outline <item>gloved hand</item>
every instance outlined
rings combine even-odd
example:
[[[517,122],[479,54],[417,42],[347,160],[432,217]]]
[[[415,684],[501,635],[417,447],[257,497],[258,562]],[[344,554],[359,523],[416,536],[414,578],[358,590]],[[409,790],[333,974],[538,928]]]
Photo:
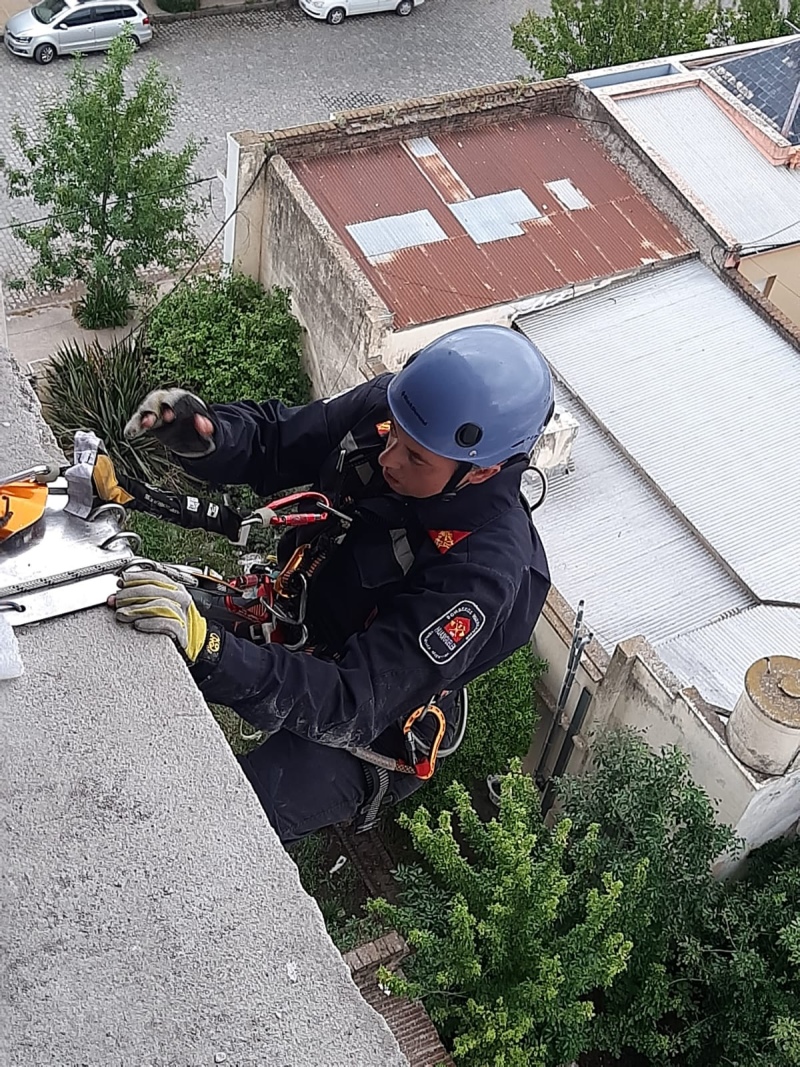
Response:
[[[204,647],[208,631],[208,624],[196,607],[188,590],[181,583],[155,571],[129,569],[123,572],[120,581],[120,588],[114,598],[117,621],[133,625],[137,630],[153,633],[162,633],[171,636],[190,664],[194,664]]]
[[[125,427],[124,433],[127,438],[135,438],[149,431],[170,450],[181,457],[195,459],[209,455],[215,450],[213,421],[207,405],[199,398],[185,390],[177,389],[155,390],[146,397]]]

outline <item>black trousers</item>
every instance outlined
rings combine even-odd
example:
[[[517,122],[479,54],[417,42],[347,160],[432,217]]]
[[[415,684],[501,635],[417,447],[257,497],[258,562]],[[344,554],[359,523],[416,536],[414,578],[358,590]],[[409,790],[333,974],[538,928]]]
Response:
[[[270,822],[284,844],[289,844],[323,828],[348,821],[358,813],[365,801],[368,787],[365,772],[359,760],[346,751],[314,743],[282,730],[247,755],[237,757]]]

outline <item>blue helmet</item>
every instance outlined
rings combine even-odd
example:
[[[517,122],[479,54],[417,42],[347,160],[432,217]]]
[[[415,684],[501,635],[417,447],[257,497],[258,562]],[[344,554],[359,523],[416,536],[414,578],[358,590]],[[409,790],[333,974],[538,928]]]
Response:
[[[520,332],[497,325],[474,325],[449,332],[420,350],[390,382],[387,395],[392,418],[413,440],[435,454],[475,466],[488,467],[520,454],[529,455],[553,413],[554,389],[550,370],[539,349]]]

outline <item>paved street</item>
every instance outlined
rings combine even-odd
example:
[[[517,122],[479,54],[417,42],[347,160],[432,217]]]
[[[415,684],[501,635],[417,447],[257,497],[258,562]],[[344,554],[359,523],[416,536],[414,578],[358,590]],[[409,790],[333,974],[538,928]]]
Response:
[[[386,14],[354,18],[338,28],[306,18],[299,10],[224,15],[157,26],[155,40],[134,58],[135,70],[156,58],[169,78],[179,85],[181,95],[174,140],[177,145],[191,134],[206,141],[196,167],[201,177],[225,169],[226,132],[245,128],[264,130],[327,118],[331,111],[475,85],[515,76],[527,69],[510,44],[510,25],[531,6],[531,0],[430,0],[406,20]],[[10,56],[3,47],[0,51],[0,153],[12,158],[9,131],[14,114],[30,125],[40,93],[59,93],[65,84],[69,61],[62,58],[47,68]],[[0,275],[10,277],[24,268],[20,247],[6,228],[12,209],[3,189],[0,193]],[[200,188],[213,190],[209,214],[202,226],[210,237],[223,217],[223,204],[217,181]],[[9,308],[20,305],[20,296],[6,292]],[[25,205],[15,202],[12,210],[23,217]],[[86,61],[96,67],[103,59],[94,55]]]

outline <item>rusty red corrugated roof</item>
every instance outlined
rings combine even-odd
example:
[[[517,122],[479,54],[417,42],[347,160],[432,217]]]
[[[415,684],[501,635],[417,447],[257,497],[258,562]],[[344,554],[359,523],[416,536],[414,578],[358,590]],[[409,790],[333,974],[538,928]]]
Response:
[[[634,269],[648,262],[684,255],[693,249],[670,222],[641,193],[579,121],[560,115],[543,115],[524,120],[438,135],[420,156],[402,142],[290,162],[290,166],[395,317],[396,329],[427,322]],[[512,220],[520,234],[477,244],[447,206],[463,200],[466,191],[476,198],[520,189],[542,215],[536,219]],[[413,229],[390,218],[427,210],[447,239],[394,250],[369,258],[346,227],[385,218],[390,231],[396,227],[399,245],[413,237]],[[568,179],[592,206],[567,210],[545,183]],[[487,218],[505,207],[487,200]]]

